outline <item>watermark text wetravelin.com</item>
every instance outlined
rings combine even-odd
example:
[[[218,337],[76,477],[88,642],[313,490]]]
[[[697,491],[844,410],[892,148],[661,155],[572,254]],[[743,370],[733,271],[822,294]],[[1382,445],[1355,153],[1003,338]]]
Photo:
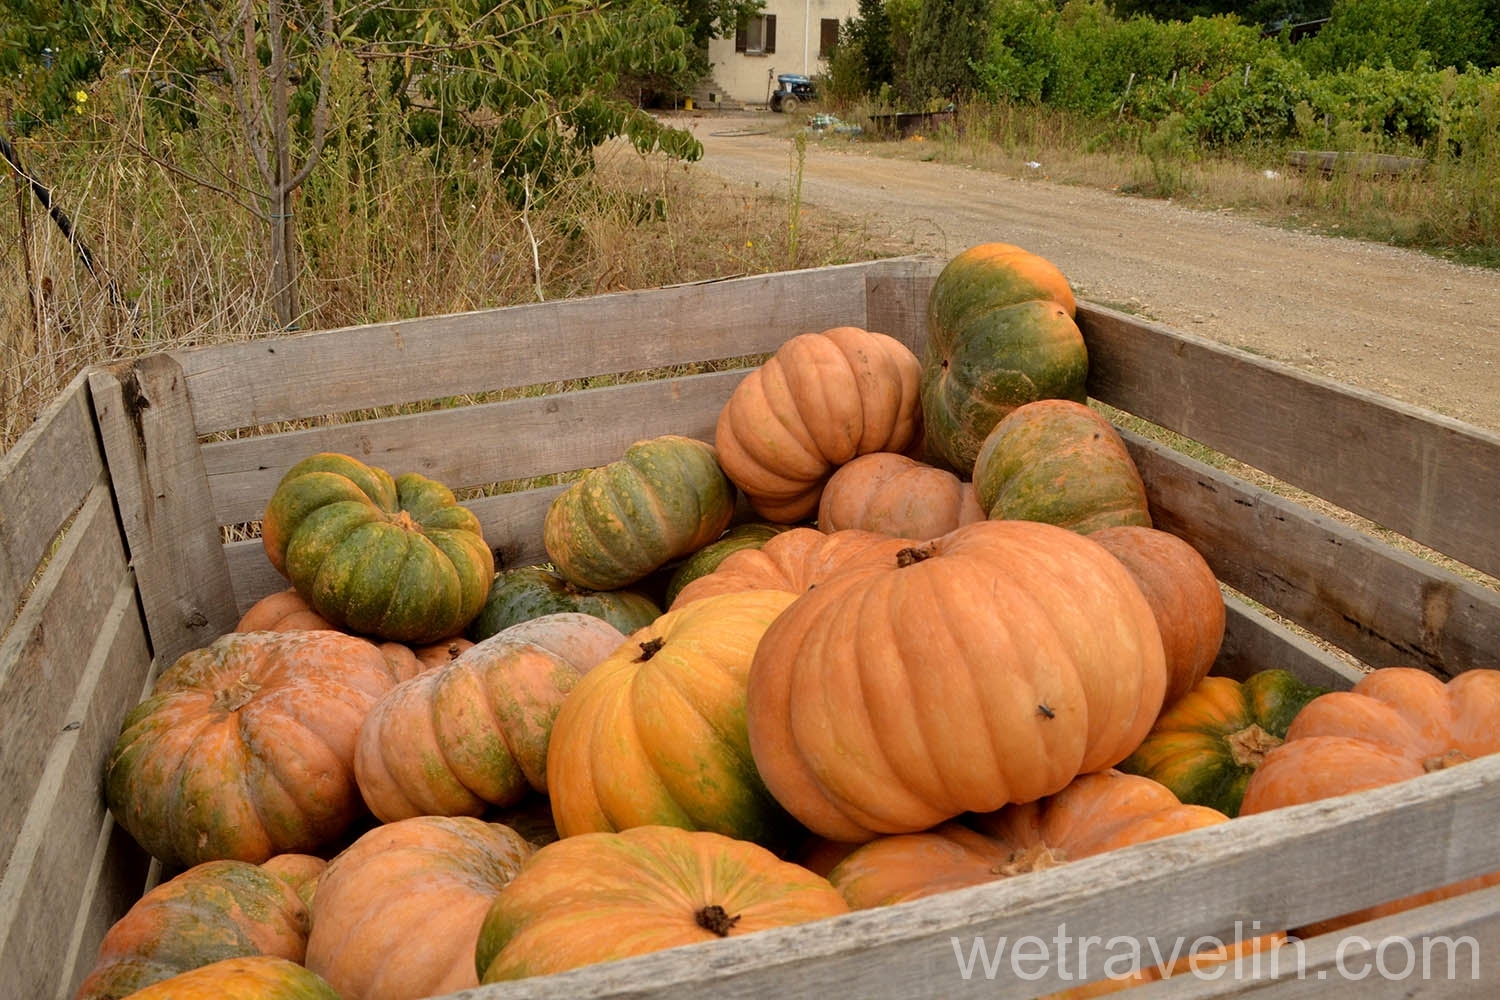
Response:
[[[1133,978],[1146,969],[1172,968],[1174,975],[1191,975],[1201,979],[1320,978],[1407,980],[1478,980],[1480,976],[1479,944],[1473,937],[1432,935],[1412,939],[1394,936],[1371,940],[1356,934],[1337,939],[1332,965],[1308,971],[1305,941],[1290,936],[1267,941],[1259,949],[1243,948],[1243,953],[1225,958],[1224,941],[1210,936],[1159,941],[1152,936],[1070,936],[1064,923],[1051,938],[1029,935],[1014,938],[950,938],[961,979],[1009,977],[1035,981],[1053,973],[1061,981]],[[1247,930],[1237,922],[1234,941],[1264,933],[1256,921]]]

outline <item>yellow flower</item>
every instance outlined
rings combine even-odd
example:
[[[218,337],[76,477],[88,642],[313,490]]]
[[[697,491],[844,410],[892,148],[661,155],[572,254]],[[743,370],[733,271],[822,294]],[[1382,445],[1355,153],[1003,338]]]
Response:
[[[73,95],[75,102],[81,105],[87,101],[88,97],[86,91],[79,89]]]

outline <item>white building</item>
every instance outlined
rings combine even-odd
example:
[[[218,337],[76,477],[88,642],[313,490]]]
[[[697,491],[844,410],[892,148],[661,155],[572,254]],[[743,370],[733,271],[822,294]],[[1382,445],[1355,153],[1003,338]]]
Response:
[[[827,71],[827,60],[839,36],[840,27],[858,14],[858,0],[766,0],[763,14],[742,25],[733,37],[712,39],[709,43],[711,79],[695,98],[701,102],[765,106],[779,74],[800,74],[811,78]]]

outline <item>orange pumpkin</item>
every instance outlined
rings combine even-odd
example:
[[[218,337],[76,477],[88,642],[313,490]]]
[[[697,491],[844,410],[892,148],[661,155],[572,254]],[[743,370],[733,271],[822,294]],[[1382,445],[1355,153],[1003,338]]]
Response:
[[[1306,704],[1289,725],[1285,742],[1268,753],[1247,784],[1239,813],[1247,815],[1388,785],[1500,751],[1500,671],[1484,669],[1466,671],[1446,683],[1415,667],[1386,667],[1366,675],[1351,690],[1326,693]],[[1303,936],[1312,936],[1499,883],[1499,871],[1317,923],[1298,931]]]
[[[76,994],[75,1000],[110,1000],[133,995],[150,984],[176,977],[181,973],[228,958],[258,955],[274,956],[300,963],[304,957],[309,921],[308,909],[292,885],[274,872],[248,862],[227,860],[199,864],[148,891],[105,933],[92,968]]]
[[[842,529],[859,529],[896,537],[926,540],[986,517],[972,483],[962,481],[953,473],[897,453],[877,452],[858,457],[836,470],[827,482],[819,504],[817,520],[819,529],[829,533]]]
[[[342,1000],[328,983],[311,971],[293,962],[272,955],[226,959],[189,971],[130,995],[133,1000]]]
[[[906,550],[883,565],[849,567],[800,596],[774,620],[757,648],[748,683],[748,729],[755,762],[775,798],[814,833],[853,844],[882,834],[921,831],[967,811],[983,812],[1057,793],[1079,774],[1115,765],[1140,744],[1160,710],[1166,679],[1161,642],[1150,607],[1124,566],[1100,545],[1065,529],[1034,522],[984,520]]]
[[[129,712],[106,764],[105,797],[117,821],[152,855],[171,865],[186,866],[230,857],[259,864],[277,853],[315,851],[344,833],[365,811],[353,775],[353,755],[358,730],[369,708],[397,682],[389,663],[374,644],[338,631],[228,633],[208,646],[184,654],[158,678],[150,697]]]
[[[1139,525],[1119,525],[1091,532],[1089,537],[1106,548],[1126,565],[1152,607],[1162,637],[1169,678],[1164,704],[1168,707],[1190,691],[1211,669],[1221,647],[1226,625],[1226,607],[1216,576],[1201,554],[1188,542],[1163,530]]]
[[[467,817],[417,817],[379,826],[367,832],[329,863],[314,896],[305,965],[328,981],[344,1000],[410,1000],[455,992],[478,984],[473,956],[479,928],[491,903],[533,852],[529,844],[511,828]]]
[[[437,670],[427,671],[397,685],[372,707],[360,732],[353,766],[362,795],[374,814],[384,822],[420,815],[481,815],[489,805],[506,806],[517,802],[530,790],[546,793],[546,759],[551,725],[563,700],[586,672],[625,641],[625,636],[601,617],[566,611],[525,621],[493,635]]]
[[[295,853],[282,853],[274,856],[265,862],[261,867],[286,881],[297,893],[304,903],[310,906],[311,900],[316,888],[316,882],[326,868],[327,862],[324,858],[314,855]]]
[[[679,591],[671,606],[675,609],[708,596],[759,589],[779,590],[794,594],[803,592],[846,567],[867,559],[877,561],[894,555],[912,542],[858,529],[846,529],[828,534],[812,528],[795,527],[773,537],[758,549],[737,551],[728,556],[712,571],[690,582]]]
[[[587,673],[557,712],[547,756],[547,782],[558,832],[565,838],[588,832],[613,832],[637,826],[660,825],[706,830],[765,844],[780,844],[791,829],[784,813],[767,792],[750,757],[744,719],[746,678],[756,646],[768,625],[795,597],[782,591],[758,590],[709,597],[667,612]]]
[[[525,978],[731,936],[737,936],[849,912],[847,904],[827,880],[756,845],[708,832],[691,832],[671,827],[641,826],[618,833],[588,833],[542,847],[492,905],[484,920],[475,954],[483,983]]]
[[[742,380],[720,413],[714,438],[720,464],[762,518],[779,523],[797,523],[815,514],[824,483],[833,470],[862,454],[880,451],[905,452],[921,445],[921,417],[919,397],[920,363],[912,351],[890,336],[853,327],[838,327],[818,333],[803,333],[785,342],[772,357]]]

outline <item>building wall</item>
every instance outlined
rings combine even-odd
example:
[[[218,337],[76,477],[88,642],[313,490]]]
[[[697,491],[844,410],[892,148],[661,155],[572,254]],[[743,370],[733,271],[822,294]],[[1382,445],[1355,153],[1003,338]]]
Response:
[[[708,46],[714,81],[722,90],[717,96],[750,105],[764,105],[778,74],[795,73],[814,77],[827,71],[827,61],[819,58],[823,20],[837,20],[841,25],[858,14],[858,0],[766,0],[764,13],[775,17],[774,52],[737,52],[734,37],[712,39]]]

